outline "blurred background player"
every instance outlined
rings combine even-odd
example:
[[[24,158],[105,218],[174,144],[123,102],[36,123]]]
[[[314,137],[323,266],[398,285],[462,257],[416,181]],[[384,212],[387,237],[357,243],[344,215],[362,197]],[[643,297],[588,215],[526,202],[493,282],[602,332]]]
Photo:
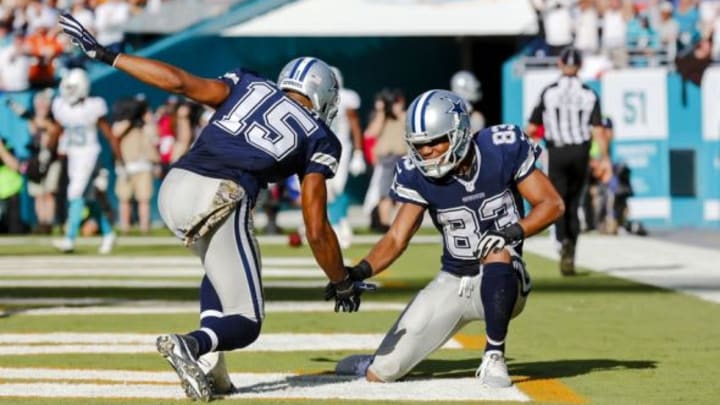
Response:
[[[360,263],[349,270],[352,280],[364,280],[385,270],[403,253],[428,212],[444,240],[440,273],[415,296],[386,335],[374,356],[351,356],[339,361],[336,373],[365,376],[369,381],[392,382],[401,378],[471,321],[486,320],[486,351],[476,374],[482,384],[496,389],[512,385],[505,362],[505,341],[511,319],[523,310],[530,287],[530,280],[522,258],[522,244],[525,238],[540,232],[562,214],[563,202],[547,177],[534,166],[540,150],[515,125],[497,125],[475,133],[470,132],[468,115],[463,99],[447,90],[430,90],[417,97],[408,108],[405,138],[411,153],[397,164],[391,195],[401,205],[391,227]],[[521,196],[533,207],[526,217]]]
[[[109,218],[105,196],[108,185],[108,173],[106,169],[101,169],[98,160],[101,148],[98,136],[98,128],[110,144],[117,163],[121,163],[118,139],[112,135],[111,127],[106,118],[108,108],[106,103],[102,98],[89,96],[90,88],[89,78],[84,70],[76,68],[69,71],[60,83],[60,97],[53,99],[52,110],[53,116],[63,128],[63,133],[60,139],[59,152],[66,155],[69,181],[67,190],[68,210],[65,238],[53,242],[54,246],[63,252],[72,252],[74,248],[86,202],[90,203],[92,215],[97,219],[103,239],[98,251],[103,254],[110,253],[116,238]]]
[[[470,126],[473,134],[474,133],[485,127],[485,117],[480,111],[476,109],[476,104],[482,100],[482,96],[481,83],[472,72],[466,70],[462,70],[457,72],[451,77],[450,84],[451,91],[465,100],[470,119]]]
[[[363,154],[363,140],[361,127],[357,111],[360,107],[361,101],[359,96],[354,90],[345,88],[342,74],[338,68],[331,67],[338,81],[339,93],[338,114],[331,127],[343,147],[336,176],[328,181],[328,213],[329,219],[337,235],[341,248],[349,248],[352,242],[353,230],[347,218],[350,201],[345,189],[349,173],[354,176],[358,176],[366,171],[366,166]]]

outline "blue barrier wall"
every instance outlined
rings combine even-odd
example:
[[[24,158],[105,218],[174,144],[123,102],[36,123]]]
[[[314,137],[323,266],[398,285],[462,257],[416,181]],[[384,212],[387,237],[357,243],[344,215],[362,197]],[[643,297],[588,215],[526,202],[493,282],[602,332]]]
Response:
[[[604,113],[611,109],[615,114],[611,118],[617,123],[630,124],[639,119],[660,120],[663,128],[659,133],[649,130],[644,134],[625,136],[616,132],[616,140],[613,145],[614,159],[626,162],[632,171],[632,182],[635,194],[630,203],[632,217],[641,220],[650,227],[695,227],[720,228],[720,137],[703,132],[703,120],[710,116],[703,116],[703,96],[700,86],[684,81],[676,72],[662,72],[667,89],[660,93],[659,100],[647,100],[640,83],[637,88],[631,81],[626,84],[627,89],[603,88],[609,84],[597,80],[588,82],[600,95],[603,100]],[[539,80],[532,74],[517,68],[517,59],[511,59],[503,65],[503,120],[523,126],[527,125],[527,101],[535,104],[536,100],[524,100],[529,97],[527,88],[533,86],[525,80]],[[671,167],[671,154],[679,153],[691,157],[678,166]],[[609,92],[616,94],[622,91],[621,106]],[[653,101],[663,103],[659,108],[652,109]],[[673,180],[682,187],[670,188]],[[657,122],[649,122],[647,126],[657,127]],[[711,110],[710,114],[720,114],[720,111]],[[691,191],[677,192],[678,188]],[[653,89],[655,96],[659,90]]]

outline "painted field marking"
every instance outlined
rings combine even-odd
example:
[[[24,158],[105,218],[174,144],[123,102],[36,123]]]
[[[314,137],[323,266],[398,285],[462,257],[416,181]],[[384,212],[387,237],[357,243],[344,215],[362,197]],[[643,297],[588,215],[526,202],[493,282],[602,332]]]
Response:
[[[518,401],[527,402],[532,400],[517,387],[490,389],[482,387],[475,378],[443,379],[416,379],[388,384],[370,383],[360,378],[313,374],[305,375],[278,373],[232,373],[230,378],[239,383],[240,392],[230,396],[234,399],[255,398],[277,398],[361,400],[461,401]],[[172,372],[137,372],[118,370],[84,370],[18,369],[0,368],[0,379],[34,381],[30,382],[7,382],[0,385],[0,396],[36,397],[117,398],[185,398],[175,376]],[[118,382],[125,382],[118,391]],[[94,383],[79,383],[90,380]]]
[[[155,344],[156,334],[81,333],[63,333],[31,334],[0,334],[0,355],[6,356],[40,354],[77,353],[146,353],[155,352]],[[307,351],[360,350],[374,351],[380,344],[384,335],[380,334],[313,334],[279,333],[277,334],[261,334],[257,341],[242,350],[246,351],[275,352]],[[462,349],[462,344],[451,338],[442,348],[447,349]]]
[[[21,316],[49,316],[86,315],[137,315],[160,314],[193,314],[198,312],[198,303],[194,301],[187,302],[167,301],[134,301],[114,304],[76,307],[64,307],[29,309],[20,311]],[[333,304],[323,301],[271,301],[265,303],[265,313],[316,312],[330,312]],[[384,302],[362,302],[362,312],[401,311],[405,308],[406,303]]]
[[[56,280],[35,279],[31,280],[2,280],[2,288],[55,288],[59,287],[68,288],[84,288],[88,287],[95,288],[159,288],[199,288],[199,279],[191,281],[165,280],[123,280],[101,279],[62,279]],[[277,288],[323,288],[327,285],[327,280],[317,279],[319,280],[266,280],[262,283],[264,287]]]

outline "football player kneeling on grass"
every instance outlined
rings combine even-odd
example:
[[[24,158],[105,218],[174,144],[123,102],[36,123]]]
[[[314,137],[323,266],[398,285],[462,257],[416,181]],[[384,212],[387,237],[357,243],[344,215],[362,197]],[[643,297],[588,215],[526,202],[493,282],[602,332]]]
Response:
[[[471,321],[485,319],[487,337],[485,351],[476,374],[482,385],[495,388],[512,386],[505,362],[505,341],[510,320],[522,311],[530,288],[530,279],[521,256],[523,239],[540,231],[557,219],[564,211],[563,201],[545,175],[534,167],[539,151],[517,126],[500,124],[471,134],[465,102],[456,94],[442,90],[431,90],[420,95],[409,107],[406,122],[406,140],[410,147],[410,155],[398,163],[390,195],[401,204],[398,213],[389,230],[361,262],[349,270],[352,280],[364,280],[384,270],[400,256],[421,224],[425,211],[429,212],[444,241],[441,271],[411,302],[387,334],[373,356],[351,356],[340,361],[335,369],[337,373],[365,376],[369,381],[388,382],[398,380]],[[525,216],[521,196],[531,204],[532,210]]]

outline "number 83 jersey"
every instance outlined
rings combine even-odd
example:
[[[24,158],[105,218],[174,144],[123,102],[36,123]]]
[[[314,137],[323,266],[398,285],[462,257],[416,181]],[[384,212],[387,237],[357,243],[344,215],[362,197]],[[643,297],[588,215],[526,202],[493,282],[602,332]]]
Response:
[[[234,180],[243,186],[254,201],[259,189],[268,183],[282,180],[294,174],[304,175],[311,172],[318,172],[331,179],[336,170],[341,150],[340,142],[323,121],[315,114],[288,97],[274,83],[246,70],[238,69],[224,75],[219,79],[229,84],[230,93],[226,100],[220,105],[187,154],[177,161],[173,167],[185,169],[208,177]]]
[[[456,177],[452,173],[440,179],[432,179],[424,176],[412,163],[408,157],[401,160],[396,167],[395,178],[390,193],[391,197],[397,201],[421,205],[427,209],[435,226],[443,234],[442,270],[461,276],[478,274],[479,262],[475,254],[482,234],[489,229],[501,229],[517,221],[525,215],[522,199],[516,186],[535,169],[535,162],[541,150],[515,125],[500,125],[481,130],[473,136],[473,146],[475,152],[474,167],[467,179]],[[521,254],[521,245],[515,248]]]

